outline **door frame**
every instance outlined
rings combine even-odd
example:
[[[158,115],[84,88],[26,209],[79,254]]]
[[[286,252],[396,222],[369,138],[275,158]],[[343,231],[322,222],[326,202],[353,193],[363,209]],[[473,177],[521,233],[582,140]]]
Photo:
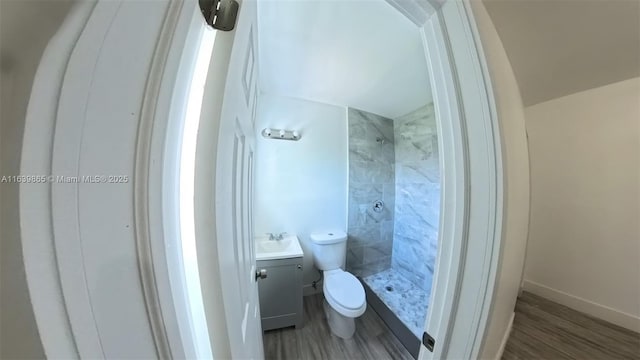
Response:
[[[421,348],[420,358],[475,358],[479,355],[491,309],[501,248],[503,192],[501,146],[492,87],[469,1],[448,1],[430,17],[422,30],[439,122],[444,201],[441,205],[440,243],[434,283],[434,291],[426,328],[436,339],[435,354]],[[193,71],[200,33],[194,30],[196,0],[166,0],[147,3],[165,9],[161,25],[153,18],[136,18],[135,28],[145,21],[159,28],[146,81],[131,80],[126,89],[143,93],[134,136],[137,140],[135,149],[125,161],[134,161],[135,181],[131,206],[135,215],[135,230],[128,239],[136,245],[136,266],[128,270],[129,276],[140,279],[138,316],[145,319],[154,344],[147,346],[160,357],[185,358],[198,353],[194,327],[190,320],[193,315],[184,273],[177,223],[175,197],[167,195],[176,190],[176,140],[190,82],[184,78]],[[20,184],[20,216],[26,276],[39,333],[47,356],[56,358],[103,357],[119,344],[102,341],[101,330],[92,314],[99,309],[88,295],[85,267],[73,268],[69,264],[83,264],[85,256],[53,230],[69,226],[69,219],[60,216],[74,199],[55,198],[55,187],[50,184]],[[61,127],[59,101],[67,96],[81,98],[80,90],[64,86],[78,40],[82,36],[94,39],[98,45],[102,37],[90,20],[105,10],[100,1],[85,1],[77,4],[45,51],[36,76],[28,109],[22,155],[21,174],[51,174],[55,155],[51,153],[56,140],[91,141],[69,126]],[[215,272],[215,236],[206,243],[197,243],[199,261],[199,271],[210,276],[201,294],[213,358],[230,354],[221,296],[220,275]],[[229,51],[233,41],[233,33],[217,33],[214,50]],[[206,180],[216,171],[213,160],[194,186],[215,188]],[[213,216],[210,204],[196,198],[196,216]],[[218,129],[212,127],[200,130],[212,137],[207,146],[215,154]],[[215,224],[196,224],[196,232],[215,235]],[[225,84],[222,74],[208,74],[208,82]],[[221,107],[221,97],[202,106]],[[119,50],[125,52],[130,45],[124,39]],[[73,226],[89,226],[77,218]],[[118,311],[102,303],[103,311]],[[84,118],[78,117],[75,124],[81,128]],[[67,161],[78,166],[79,160],[69,157]],[[228,60],[219,64],[221,71],[228,65]],[[65,158],[63,153],[58,153],[58,162]],[[94,57],[106,56],[98,51]]]
[[[435,269],[431,299],[424,330],[437,340],[433,351],[429,352],[422,344],[419,359],[474,359],[480,356],[486,332],[498,276],[502,241],[503,202],[504,192],[501,137],[491,82],[470,1],[446,1],[426,22],[421,28],[433,94],[438,132],[442,181],[442,195],[438,252]]]
[[[179,237],[175,236],[179,227],[174,185],[177,160],[176,139],[168,134],[182,134],[181,119],[204,26],[198,27],[202,19],[196,0],[163,0],[148,2],[135,14],[126,0],[110,1],[89,0],[75,2],[58,32],[53,36],[43,55],[35,77],[27,111],[21,161],[21,174],[43,175],[49,178],[45,183],[19,185],[21,234],[27,282],[41,341],[47,358],[107,358],[121,352],[159,358],[193,358],[203,353],[198,347],[197,329],[191,320],[193,307],[188,296]],[[70,153],[63,144],[100,144],[101,134],[85,134],[85,126],[96,114],[64,112],[66,108],[87,108],[90,101],[100,104],[103,100],[89,95],[111,85],[108,71],[122,71],[117,61],[96,73],[96,64],[110,55],[129,52],[142,43],[148,44],[144,53],[150,60],[146,65],[146,76],[121,79],[119,90],[127,95],[117,99],[116,108],[130,106],[131,97],[137,100],[130,118],[136,125],[122,130],[122,135],[135,139],[128,154],[110,157],[111,165],[132,165],[129,180],[114,196],[126,194],[129,203],[89,209],[107,216],[124,212],[132,213],[128,227],[133,230],[120,239],[133,249],[134,256],[122,264],[129,279],[138,279],[137,285],[129,289],[130,301],[136,308],[127,314],[146,335],[146,341],[124,346],[124,337],[137,338],[139,334],[129,334],[118,327],[127,328],[127,324],[106,324],[96,319],[96,313],[115,314],[122,313],[117,304],[97,304],[89,290],[100,285],[87,280],[93,264],[87,262],[83,240],[77,229],[93,227],[79,217],[78,195],[82,182],[61,184],[54,180],[56,176],[86,175],[82,164],[103,162],[109,154],[88,156],[84,153],[81,165],[79,150]],[[105,41],[114,24],[148,29],[144,36],[120,38],[108,51],[104,51]],[[104,195],[107,189],[98,187],[88,190],[84,187],[84,194]],[[119,331],[124,334],[121,338],[110,336],[109,331]],[[66,165],[71,171],[62,173],[56,171]],[[81,87],[73,84],[79,80],[85,80]]]

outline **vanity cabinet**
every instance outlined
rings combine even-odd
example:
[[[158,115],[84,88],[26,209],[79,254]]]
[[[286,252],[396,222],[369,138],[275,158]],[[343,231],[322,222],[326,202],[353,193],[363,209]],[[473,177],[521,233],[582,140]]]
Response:
[[[303,257],[290,258],[270,260],[257,260],[257,270],[267,269],[267,277],[259,280],[259,297],[262,327],[263,331],[292,326],[300,329],[303,325]]]

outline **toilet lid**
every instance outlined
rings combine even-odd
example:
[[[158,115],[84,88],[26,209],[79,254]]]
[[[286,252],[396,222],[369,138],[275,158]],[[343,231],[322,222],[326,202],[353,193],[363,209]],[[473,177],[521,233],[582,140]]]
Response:
[[[357,309],[363,306],[365,299],[365,294],[363,286],[357,278],[348,272],[341,271],[330,275],[325,278],[326,293],[327,291],[332,299],[348,309]]]

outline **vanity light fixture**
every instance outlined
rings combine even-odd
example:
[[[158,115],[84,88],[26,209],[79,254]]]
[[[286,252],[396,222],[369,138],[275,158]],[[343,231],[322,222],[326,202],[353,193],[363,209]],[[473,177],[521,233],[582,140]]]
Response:
[[[297,141],[302,137],[298,131],[294,131],[281,129],[264,128],[261,133],[264,138],[271,139],[288,140]]]

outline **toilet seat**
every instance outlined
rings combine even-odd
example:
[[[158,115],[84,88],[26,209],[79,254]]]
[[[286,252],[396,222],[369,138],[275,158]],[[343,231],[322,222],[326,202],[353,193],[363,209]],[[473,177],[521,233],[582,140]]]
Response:
[[[327,302],[339,313],[345,316],[354,318],[363,314],[366,309],[366,299],[363,286],[357,278],[351,274],[340,269],[324,271],[323,291]]]

